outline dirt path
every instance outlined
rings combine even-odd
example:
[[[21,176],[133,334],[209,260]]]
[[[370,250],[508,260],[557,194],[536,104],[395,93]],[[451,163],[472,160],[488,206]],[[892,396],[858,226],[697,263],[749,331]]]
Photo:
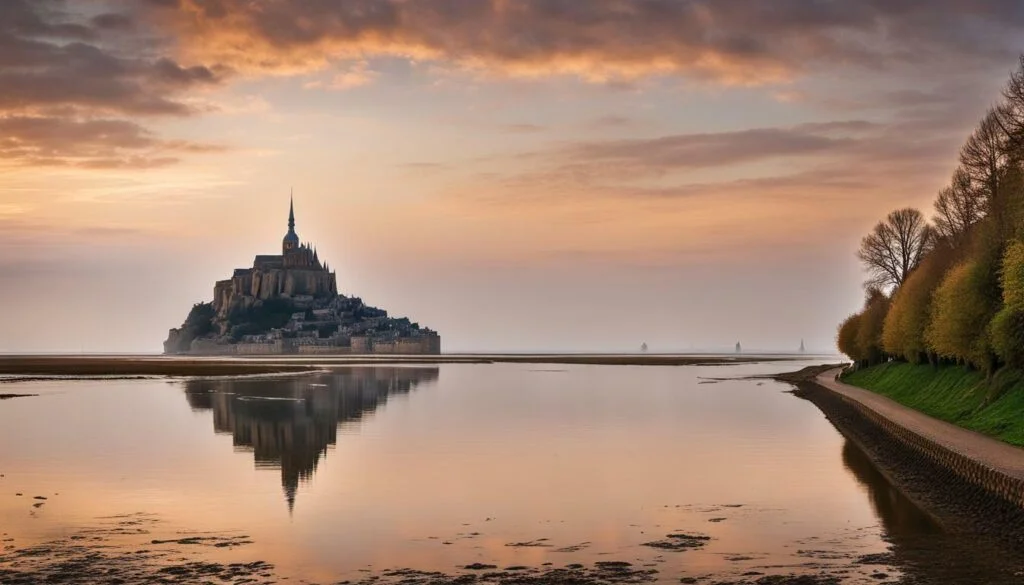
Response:
[[[836,369],[819,374],[815,380],[820,385],[862,405],[905,428],[956,453],[972,459],[994,470],[1013,478],[1024,481],[1024,449],[1018,448],[989,437],[934,418],[875,393],[840,382],[835,379],[840,370]]]

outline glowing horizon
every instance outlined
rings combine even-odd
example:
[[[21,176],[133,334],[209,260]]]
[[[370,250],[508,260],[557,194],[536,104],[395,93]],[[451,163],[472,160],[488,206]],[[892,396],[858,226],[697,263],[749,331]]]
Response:
[[[454,0],[310,2],[219,0],[150,0],[129,6],[111,1],[11,0],[0,6],[0,239],[0,301],[14,313],[0,325],[0,351],[157,351],[169,328],[178,326],[193,303],[211,299],[213,283],[278,246],[286,227],[288,190],[294,186],[297,230],[337,272],[339,290],[441,332],[445,351],[634,350],[647,341],[652,352],[718,348],[795,349],[803,338],[809,351],[832,351],[836,324],[861,303],[855,243],[887,211],[910,204],[931,215],[931,202],[955,166],[957,148],[997,95],[1021,48],[1015,42],[1024,14],[1015,2],[995,0],[980,8],[949,1],[910,7],[871,2],[764,5],[745,2],[485,0],[471,5]]]

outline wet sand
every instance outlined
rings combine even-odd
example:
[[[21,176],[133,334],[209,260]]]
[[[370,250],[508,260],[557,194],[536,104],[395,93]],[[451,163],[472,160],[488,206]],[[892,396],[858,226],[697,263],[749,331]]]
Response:
[[[135,376],[233,376],[311,372],[332,366],[345,366],[389,363],[412,364],[474,363],[482,364],[497,363],[658,366],[732,365],[746,363],[807,359],[802,356],[625,355],[542,354],[538,355],[447,355],[425,356],[387,355],[353,356],[299,356],[209,357],[143,356],[0,356],[0,375],[20,376],[7,381],[24,381],[23,377],[62,376],[66,377],[83,376],[130,377]]]
[[[294,576],[279,573],[276,568],[255,556],[245,557],[252,540],[247,534],[221,534],[173,531],[155,515],[139,514],[96,519],[94,524],[43,543],[21,546],[0,529],[0,583],[20,584],[56,582],[80,585],[95,583],[123,584],[220,582],[225,583],[273,583],[294,581]],[[997,549],[967,547],[962,539],[953,541],[957,549],[938,537],[908,544],[896,536],[892,553],[851,557],[840,548],[832,550],[826,542],[808,544],[808,549],[799,551],[806,563],[772,567],[768,559],[728,576],[673,570],[616,555],[596,562],[544,564],[535,566],[501,566],[468,561],[451,571],[439,572],[402,568],[367,571],[364,577],[321,582],[357,585],[454,585],[487,584],[552,585],[559,583],[594,585],[626,583],[692,583],[704,585],[827,585],[843,583],[943,583],[956,572],[957,559],[976,558],[982,553],[1001,554]],[[707,542],[702,534],[672,532],[653,536],[644,546],[684,557]],[[984,573],[957,582],[1015,583],[1014,577]],[[844,450],[844,458],[851,458],[858,467],[871,467],[856,474],[877,473],[866,461],[856,460],[860,451],[851,444]],[[707,522],[730,522],[730,513],[744,504],[737,504],[714,510]],[[790,382],[804,381],[832,365],[778,377]],[[546,546],[545,538],[505,544],[512,547]],[[1009,571],[1014,564],[1005,556],[999,557]],[[884,494],[876,499],[887,503],[894,495]],[[729,561],[744,562],[754,559],[739,556]],[[27,501],[31,493],[25,493],[27,506],[47,504]],[[233,551],[228,561],[220,551]]]
[[[760,362],[806,360],[807,356],[755,355],[720,356],[716,355],[621,355],[560,355],[552,354],[550,355],[502,355],[485,358],[491,363],[573,364],[587,365],[664,366],[692,366],[731,365]],[[442,359],[446,356],[437,356]]]
[[[264,561],[247,559],[236,562],[212,562],[207,551],[241,549],[253,543],[247,535],[177,532],[169,530],[158,517],[142,513],[97,519],[95,524],[62,538],[19,549],[5,533],[0,533],[0,583],[7,585],[33,585],[39,583],[134,585],[153,583],[183,584],[196,583],[270,584],[290,580],[288,576],[278,574],[274,566]],[[450,573],[398,568],[367,573],[366,578],[331,582],[341,585],[469,585],[474,583],[501,585],[603,585],[663,582],[696,583],[711,585],[838,585],[854,567],[874,563],[870,558],[859,558],[832,574],[773,574],[753,570],[738,580],[722,580],[706,574],[666,575],[651,565],[609,559],[588,564],[570,563],[557,567],[550,563],[535,567],[469,563]],[[699,546],[702,539],[683,534],[688,540],[688,547]]]
[[[86,357],[50,356],[0,356],[0,375],[23,376],[107,376],[120,377],[143,376],[231,376],[315,371],[315,367],[309,364],[226,361],[207,359],[171,359],[159,357],[122,357],[90,356]]]

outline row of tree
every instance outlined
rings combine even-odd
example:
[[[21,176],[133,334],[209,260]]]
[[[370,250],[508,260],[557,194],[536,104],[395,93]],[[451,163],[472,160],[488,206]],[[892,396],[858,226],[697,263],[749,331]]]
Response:
[[[921,212],[910,208],[893,211],[862,240],[858,256],[870,274],[863,310],[847,318],[838,328],[838,349],[863,366],[895,359],[936,364],[946,362],[967,364],[990,374],[1001,366],[1024,367],[1024,55],[1018,69],[1010,77],[999,103],[988,111],[960,150],[959,163],[947,187],[941,190],[934,204],[934,215],[930,224]]]

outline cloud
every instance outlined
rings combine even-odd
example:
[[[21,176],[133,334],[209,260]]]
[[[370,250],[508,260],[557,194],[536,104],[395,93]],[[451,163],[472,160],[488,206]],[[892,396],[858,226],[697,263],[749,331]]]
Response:
[[[410,162],[397,165],[399,169],[412,176],[427,177],[451,170],[450,165],[438,162]]]
[[[121,13],[102,13],[90,19],[92,26],[98,29],[105,30],[131,30],[134,26],[134,20],[128,15]]]
[[[591,192],[606,184],[620,189],[624,183],[664,178],[675,174],[736,167],[768,161],[789,161],[805,166],[811,161],[824,161],[841,156],[851,156],[853,152],[870,144],[875,148],[877,139],[885,129],[870,122],[855,120],[803,124],[790,127],[771,127],[721,132],[672,134],[650,138],[580,141],[513,155],[514,161],[529,164],[530,171],[510,174],[496,180],[510,187],[511,192],[528,192],[532,190],[547,190],[553,192],[585,188]]]
[[[54,223],[40,222],[18,214],[5,217],[0,216],[0,246],[7,250],[18,250],[18,254],[11,255],[8,259],[12,261],[23,260],[33,261],[43,256],[53,256],[51,248],[58,247],[65,251],[76,250],[82,251],[84,246],[90,243],[115,243],[129,239],[135,242],[153,238],[154,233],[127,227],[77,227]]]
[[[362,60],[352,64],[338,72],[327,82],[321,81],[315,81],[305,84],[305,87],[309,89],[318,88],[324,88],[343,91],[372,84],[378,75],[376,71],[371,70],[368,61]]]
[[[372,84],[380,74],[370,66],[374,58],[394,58],[427,65],[423,70],[469,71],[494,76],[567,76],[624,87],[643,87],[642,78],[668,76],[734,85],[775,84],[836,67],[888,68],[895,66],[971,71],[968,64],[1002,59],[1018,50],[1014,36],[1024,22],[1024,12],[1016,0],[938,0],[929,3],[883,0],[757,2],[753,0],[355,0],[148,0],[132,3],[107,0],[3,0],[0,11],[0,117],[46,119],[48,124],[67,123],[66,136],[77,136],[88,122],[120,120],[148,128],[154,118],[195,116],[206,112],[196,95],[245,75],[312,73],[325,76],[307,86],[343,90]],[[847,138],[815,132],[755,130],[741,136],[688,136],[644,144],[607,144],[579,154],[585,160],[607,159],[647,168],[714,165],[774,156],[808,155],[842,147]],[[92,169],[124,164],[141,168],[175,162],[177,155],[121,152],[116,156],[103,155],[89,140],[63,163]],[[853,109],[866,103],[939,105],[944,98],[923,87],[850,102]],[[31,135],[20,136],[15,147],[9,139],[1,156],[58,165],[60,157],[26,157],[26,152],[51,150],[52,143],[30,144]],[[779,99],[806,99],[803,91],[787,86],[774,92]],[[644,147],[656,158],[644,164],[626,152]],[[594,127],[624,127],[629,121],[611,116]],[[508,132],[535,132],[533,125],[506,126]],[[212,148],[177,148],[177,154],[208,152]],[[758,147],[771,144],[776,155]]]
[[[228,72],[225,67],[197,65],[185,67],[168,57],[146,58],[122,54],[117,49],[106,46],[95,31],[82,25],[46,23],[28,4],[25,0],[10,0],[4,3],[5,10],[17,13],[20,5],[23,18],[0,19],[0,88],[0,111],[35,110],[60,106],[72,106],[119,113],[149,115],[187,115],[194,111],[176,97],[197,86],[218,84]],[[63,4],[50,1],[41,4]],[[62,32],[67,27],[71,33]]]
[[[449,166],[447,164],[435,162],[411,162],[398,165],[401,168],[413,170],[440,170],[445,169]]]
[[[167,150],[185,153],[211,150],[215,148],[158,139],[139,123],[141,119],[164,116],[188,116],[200,113],[190,102],[194,90],[220,85],[230,73],[229,68],[217,65],[183,65],[149,35],[133,35],[136,19],[132,14],[102,10],[112,3],[93,0],[73,4],[62,0],[6,0],[0,4],[0,122],[0,161],[22,165],[57,165],[84,168],[148,168],[175,163],[178,157],[166,155]]]
[[[571,75],[594,81],[628,80],[651,75],[681,75],[728,84],[751,85],[786,81],[812,67],[854,64],[881,68],[894,63],[935,63],[936,55],[988,59],[1016,52],[1015,37],[1024,19],[1017,0],[911,2],[886,0],[807,2],[803,0],[756,1],[752,0],[420,0],[308,0],[300,3],[277,0],[179,0],[161,2],[160,18],[180,33],[184,48],[202,57],[252,70],[287,72],[316,70],[329,66],[332,60],[383,56],[457,64],[464,69],[515,76]]]
[[[7,115],[0,117],[0,159],[20,166],[66,166],[90,169],[128,168],[143,169],[164,166],[177,162],[176,154],[222,151],[222,147],[186,141],[161,139],[139,124],[127,120],[107,119],[76,120],[68,117],[51,117]]]
[[[739,164],[774,158],[825,154],[848,145],[852,139],[848,134],[870,129],[872,125],[866,122],[856,121],[825,124],[807,124],[789,128],[759,128],[730,132],[672,135],[655,138],[582,143],[565,148],[561,155],[571,163],[583,163],[622,168],[656,171],[695,169]]]
[[[850,120],[706,133],[688,133],[624,140],[592,140],[554,145],[548,148],[514,154],[504,161],[505,172],[473,177],[467,185],[453,188],[447,196],[470,207],[493,206],[506,212],[517,209],[539,216],[567,209],[579,210],[604,202],[617,202],[615,210],[657,201],[699,202],[716,213],[732,215],[735,202],[761,200],[767,205],[817,215],[850,208],[852,201],[875,202],[857,207],[874,213],[879,202],[903,201],[910,204],[933,197],[955,162],[957,149],[962,139],[960,128],[935,123],[934,118],[926,117],[888,124]],[[805,206],[820,206],[824,200],[837,203],[834,209],[816,211]]]
[[[547,129],[541,125],[526,123],[515,123],[513,124],[508,124],[501,126],[501,132],[509,134],[531,134],[543,132]]]
[[[598,117],[590,121],[586,126],[592,129],[598,129],[621,128],[631,126],[637,123],[637,120],[627,116],[612,114]]]

